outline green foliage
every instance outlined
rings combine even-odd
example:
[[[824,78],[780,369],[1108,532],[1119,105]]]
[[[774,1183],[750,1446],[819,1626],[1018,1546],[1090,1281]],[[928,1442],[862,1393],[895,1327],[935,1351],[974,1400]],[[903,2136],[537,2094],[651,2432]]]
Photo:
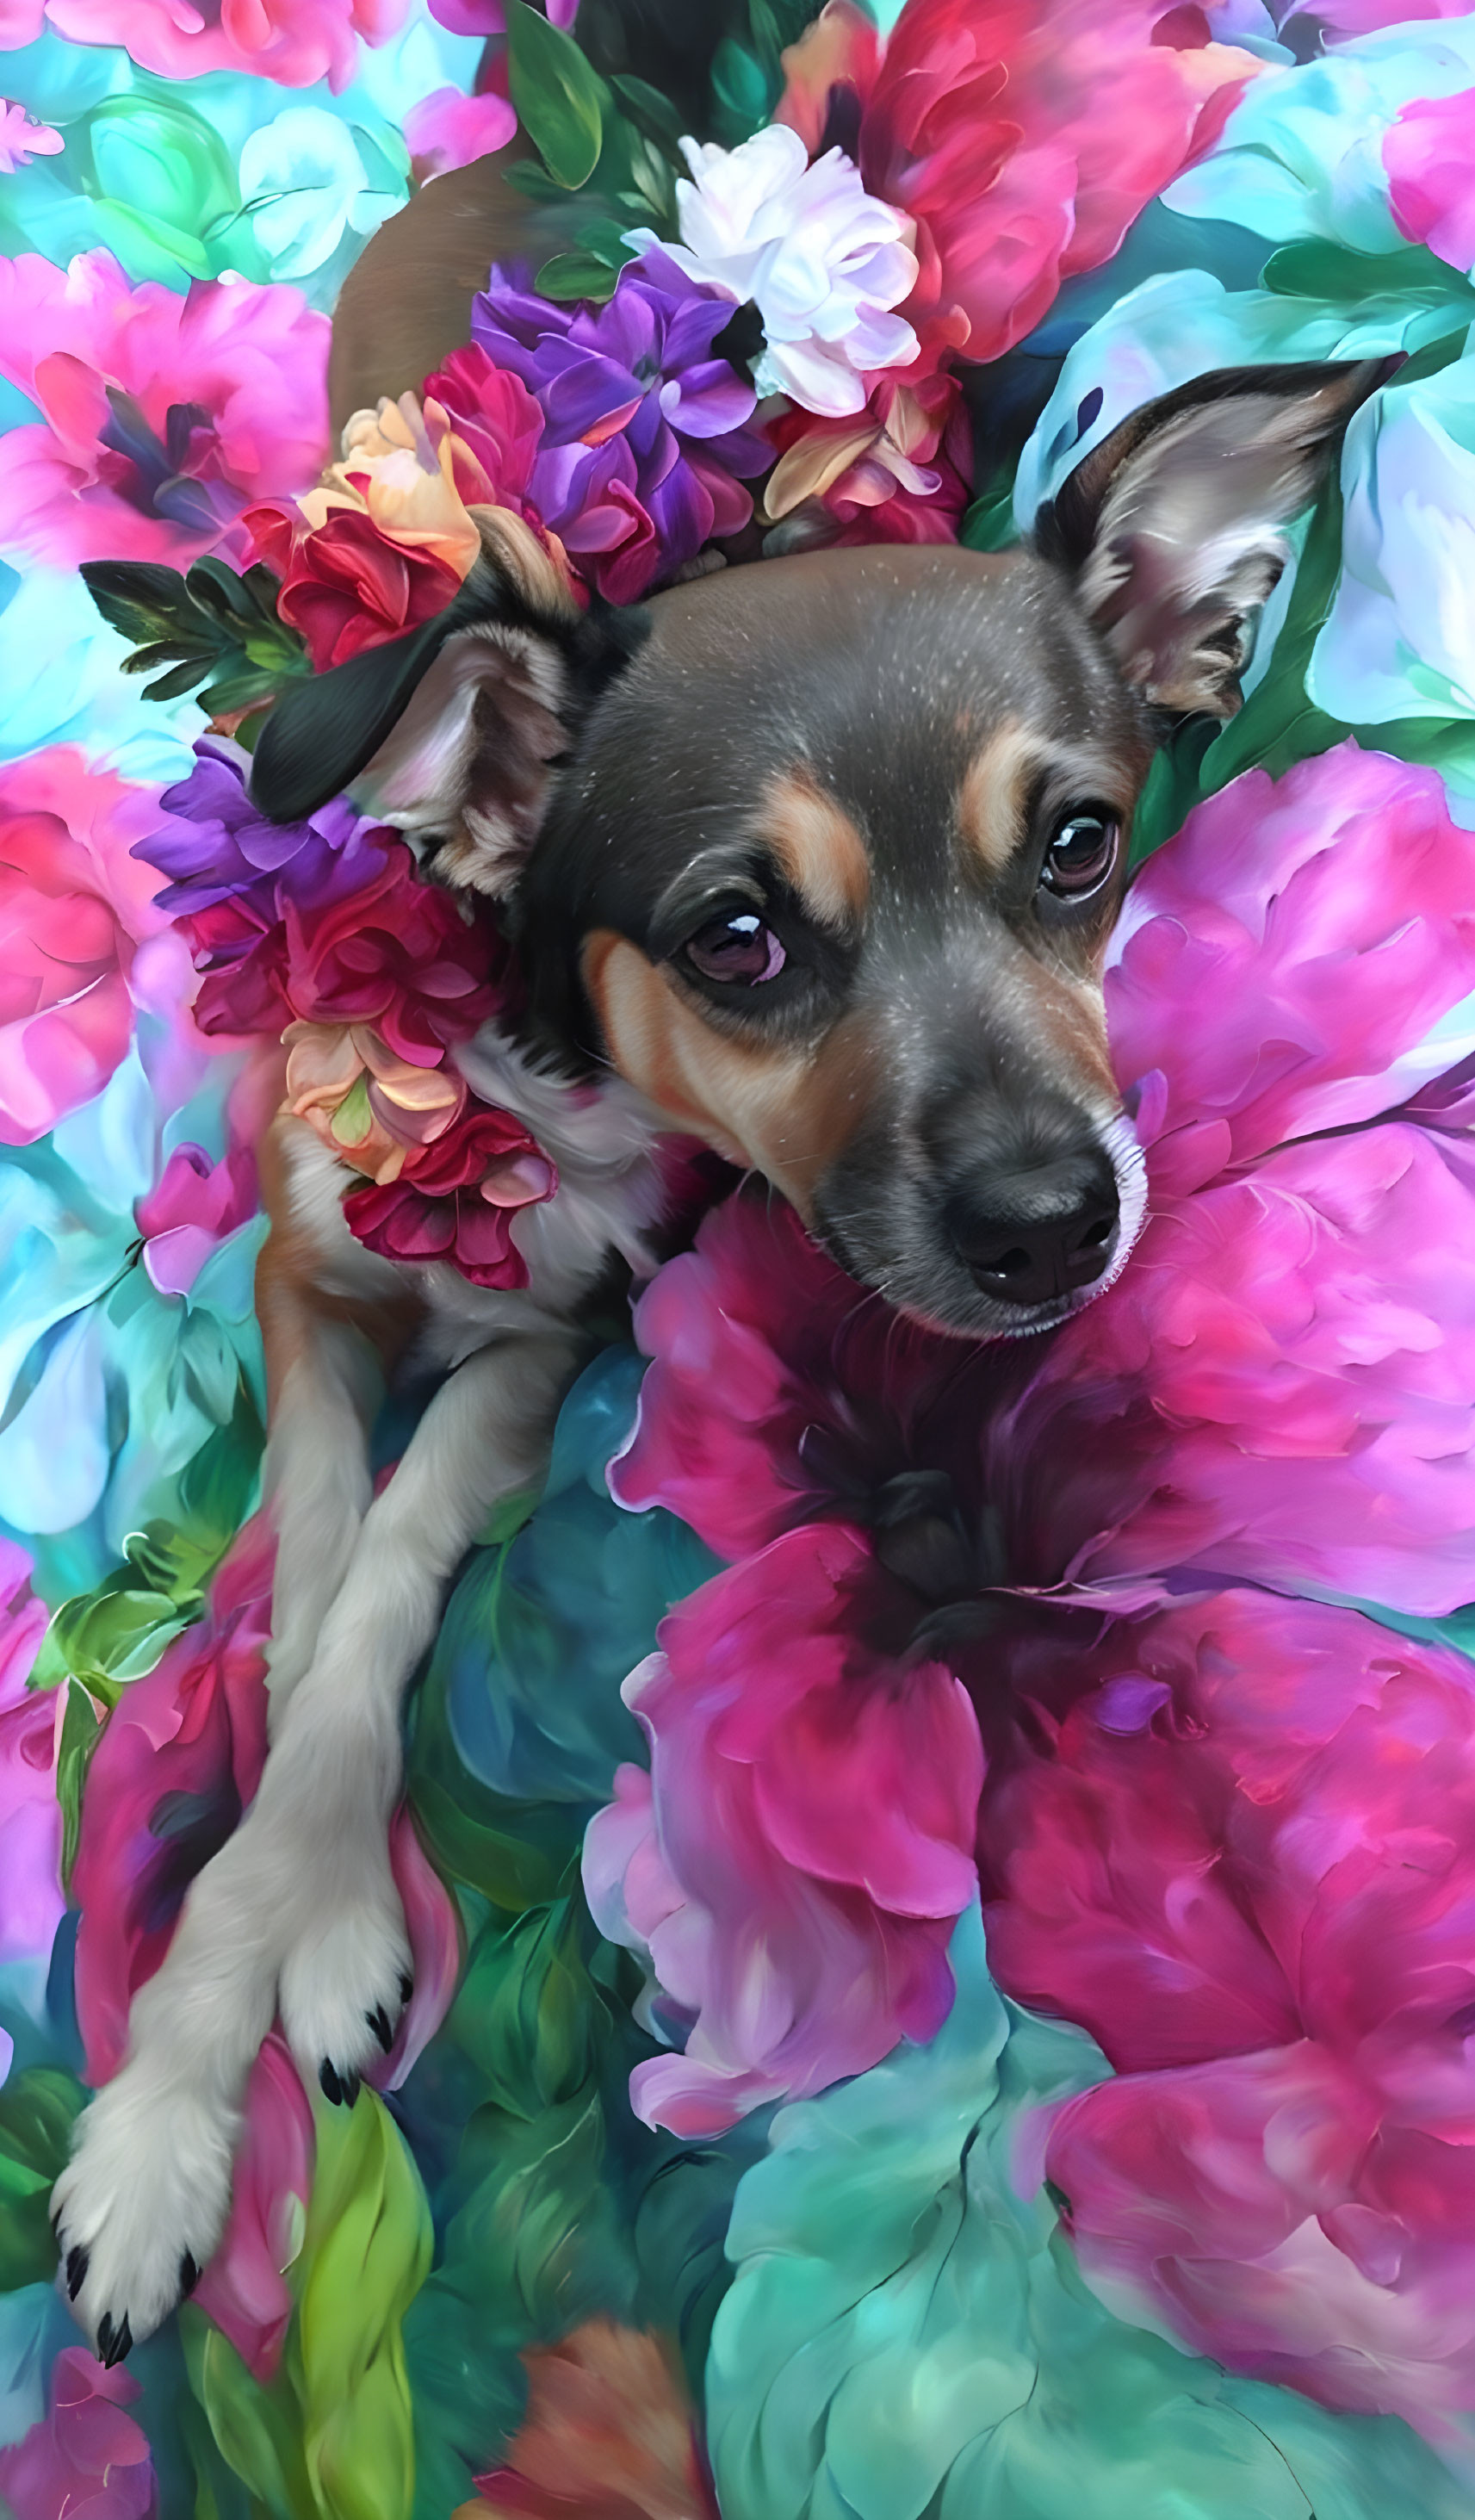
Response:
[[[603,145],[604,110],[610,93],[571,36],[551,22],[524,0],[511,0],[507,15],[510,96],[520,124],[538,150],[550,177],[561,190],[576,191],[588,182],[599,161]]]
[[[278,579],[260,562],[240,574],[214,556],[196,562],[186,575],[155,562],[96,562],[82,564],[81,573],[101,613],[135,649],[122,669],[130,675],[162,673],[146,686],[146,697],[163,701],[197,690],[200,703],[212,717],[257,708],[275,698],[287,682],[311,670],[300,636],[277,617]]]
[[[57,2068],[35,2066],[12,2073],[0,2090],[0,2293],[53,2278],[58,2255],[48,2214],[51,2187],[68,2156],[71,2126],[86,2096],[74,2078]]]

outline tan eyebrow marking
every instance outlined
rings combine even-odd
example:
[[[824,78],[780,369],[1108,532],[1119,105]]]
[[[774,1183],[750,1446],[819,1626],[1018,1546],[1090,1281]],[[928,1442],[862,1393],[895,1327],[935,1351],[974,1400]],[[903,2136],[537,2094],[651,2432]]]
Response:
[[[864,840],[849,815],[804,765],[799,766],[769,781],[760,800],[759,827],[794,888],[821,925],[845,928],[864,915],[870,892],[870,863]]]
[[[998,728],[968,765],[958,797],[958,828],[963,843],[990,876],[1004,873],[1019,839],[1022,809],[1029,781],[1050,756],[1041,738],[1015,720]]]

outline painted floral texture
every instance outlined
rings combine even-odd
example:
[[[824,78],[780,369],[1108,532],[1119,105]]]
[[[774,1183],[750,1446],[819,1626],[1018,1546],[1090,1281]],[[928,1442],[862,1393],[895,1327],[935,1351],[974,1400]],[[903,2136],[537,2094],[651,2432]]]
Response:
[[[132,288],[114,257],[100,249],[76,257],[65,273],[33,253],[0,262],[0,375],[33,399],[43,417],[10,431],[0,496],[0,548],[72,563],[91,559],[163,560],[180,565],[208,549],[247,557],[239,519],[250,502],[306,488],[320,468],[327,437],[325,382],[328,326],[291,287],[259,288],[242,281],[196,283],[183,298],[156,282]]]

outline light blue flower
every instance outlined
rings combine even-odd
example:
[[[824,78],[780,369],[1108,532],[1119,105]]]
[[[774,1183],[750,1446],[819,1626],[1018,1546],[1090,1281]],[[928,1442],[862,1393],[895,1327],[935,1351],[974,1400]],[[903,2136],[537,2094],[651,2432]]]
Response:
[[[122,674],[129,643],[104,621],[77,572],[37,566],[26,570],[0,600],[0,759],[15,759],[57,742],[78,742],[92,759],[106,761],[123,777],[144,785],[166,784],[186,776],[194,763],[190,745],[203,723],[197,702],[188,697],[163,705],[144,698],[142,679]]]
[[[239,176],[244,204],[274,280],[298,280],[321,269],[336,251],[347,228],[360,238],[370,235],[404,201],[404,189],[375,188],[352,133],[340,119],[315,106],[289,107],[247,139],[241,153]]]
[[[786,2108],[774,2121],[769,2154],[738,2184],[727,2248],[738,2273],[717,2317],[705,2379],[710,2447],[724,2520],[1381,2520],[1396,2509],[1429,2520],[1462,2520],[1469,2495],[1401,2422],[1332,2415],[1293,2393],[1240,2378],[1112,2318],[1085,2288],[1040,2179],[1035,2111],[1102,2078],[1105,2061],[1084,2034],[1024,2016],[992,1987],[977,1906],[960,1921],[951,1951],[959,1998],[944,2031],[817,2101]]]
[[[7,1292],[0,1324],[0,1524],[37,1549],[39,1582],[48,1592],[47,1564],[67,1570],[57,1580],[68,1591],[99,1581],[142,1522],[171,1509],[176,1480],[212,1433],[231,1418],[243,1375],[259,1382],[259,1338],[252,1311],[252,1270],[262,1229],[258,1219],[217,1246],[185,1297],[160,1294],[143,1266],[133,1201],[154,1186],[169,1148],[185,1140],[223,1152],[234,1060],[208,1059],[197,1088],[177,1110],[159,1091],[163,1065],[149,1056],[157,1019],[142,1015],[139,1041],[103,1092],[36,1147],[5,1150],[0,1163],[0,1280]]]

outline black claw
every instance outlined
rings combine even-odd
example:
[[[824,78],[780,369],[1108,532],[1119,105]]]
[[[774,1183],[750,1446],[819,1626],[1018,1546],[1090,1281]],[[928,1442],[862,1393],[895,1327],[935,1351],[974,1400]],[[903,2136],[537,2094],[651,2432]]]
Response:
[[[357,2072],[350,2072],[341,2078],[341,2092],[343,2103],[349,2110],[354,2106],[360,2091],[360,2078]]]
[[[366,2014],[366,2018],[382,2052],[388,2055],[393,2044],[393,2036],[385,2007],[380,2004]]]
[[[401,1972],[399,1979],[399,1990],[402,2003],[408,2004],[412,1998],[414,1991],[414,1980],[407,1972]]]
[[[179,2285],[182,2296],[188,2299],[200,2281],[201,2270],[192,2253],[187,2250],[181,2257],[179,2268]]]
[[[66,2282],[68,2299],[74,2303],[85,2281],[89,2264],[89,2252],[78,2244],[68,2251],[66,2261]]]
[[[111,2313],[105,2312],[99,2322],[97,2334],[97,2346],[98,2358],[105,2367],[111,2368],[121,2362],[130,2351],[133,2343],[128,2317],[125,2313],[115,2331]]]
[[[321,2062],[319,2078],[320,2085],[325,2096],[332,2105],[338,2105],[343,2097],[343,2090],[337,2074],[331,2061],[326,2058]]]

